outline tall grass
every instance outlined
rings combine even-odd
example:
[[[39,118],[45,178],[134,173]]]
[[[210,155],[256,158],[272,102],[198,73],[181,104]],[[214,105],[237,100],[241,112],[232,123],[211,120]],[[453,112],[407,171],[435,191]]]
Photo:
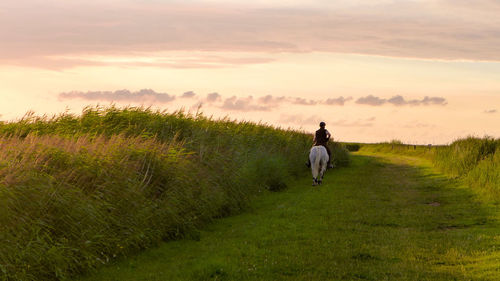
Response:
[[[495,153],[486,156],[483,160],[479,161],[477,165],[470,170],[467,175],[466,180],[470,186],[475,186],[480,193],[485,197],[489,197],[494,198],[495,202],[500,203],[500,146],[497,142]]]
[[[299,131],[287,130],[249,122],[238,122],[228,119],[214,120],[201,115],[189,115],[182,112],[168,113],[143,108],[89,107],[84,110],[81,116],[66,114],[50,117],[28,114],[20,122],[0,123],[0,280],[65,280],[74,275],[106,263],[116,257],[152,246],[162,240],[175,239],[187,236],[196,239],[199,226],[215,218],[232,214],[244,208],[250,199],[266,189],[274,191],[286,188],[288,180],[307,171],[304,165],[312,137]],[[334,150],[338,166],[348,164],[348,154],[342,146],[335,145]]]
[[[500,146],[500,139],[496,140],[492,138],[486,137],[481,139],[472,137],[461,139],[454,141],[451,145],[442,147],[441,149],[436,150],[434,158],[436,165],[449,174],[453,176],[461,176],[466,174],[476,167],[479,163],[495,153],[496,149]]]
[[[394,141],[389,143],[371,144],[366,144],[362,145],[362,150],[375,152],[394,153],[424,157],[432,160],[433,164],[445,173],[452,177],[462,178],[469,186],[477,191],[484,199],[500,203],[500,139],[495,139],[491,137],[485,137],[481,138],[473,137],[466,137],[468,138],[458,139],[449,145],[443,146],[422,146],[402,144],[401,142]]]
[[[92,141],[84,137],[71,140],[55,136],[28,136],[23,139],[12,137],[2,139],[0,181],[1,234],[0,262],[4,279],[19,280],[47,280],[57,278],[63,279],[73,272],[79,272],[87,268],[103,263],[127,250],[143,248],[163,238],[175,235],[190,226],[191,220],[214,201],[204,197],[222,196],[221,192],[213,194],[207,186],[200,186],[196,197],[186,186],[196,186],[196,178],[181,176],[194,168],[185,152],[176,144],[161,144],[154,141],[116,136],[109,139],[97,138]]]

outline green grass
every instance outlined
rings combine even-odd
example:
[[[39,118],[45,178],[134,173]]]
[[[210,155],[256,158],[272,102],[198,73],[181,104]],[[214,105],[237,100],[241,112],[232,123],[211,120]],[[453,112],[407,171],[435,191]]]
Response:
[[[337,169],[328,174],[325,186],[313,190],[304,165],[312,137],[302,132],[247,122],[237,122],[227,118],[216,120],[200,115],[188,115],[182,112],[168,113],[142,108],[86,108],[80,116],[65,114],[50,117],[28,115],[23,120],[0,124],[0,280],[67,280],[125,256],[134,257],[96,274],[107,280],[281,280],[496,280],[499,265],[498,210],[500,183],[499,140],[468,138],[440,147],[407,146],[396,141],[390,144],[360,145],[361,153],[354,159],[352,168]],[[352,162],[344,145],[334,143],[332,147],[336,167],[345,167]],[[438,175],[427,161],[400,155],[412,155],[431,161],[448,176]],[[381,158],[369,155],[369,151],[398,153]],[[171,240],[157,249],[135,256],[140,252]],[[230,215],[234,217],[213,221]]]
[[[73,276],[110,262],[117,257],[138,252],[164,241],[196,235],[199,228],[214,219],[242,212],[256,196],[266,190],[279,191],[287,188],[287,183],[303,171],[307,153],[311,144],[311,136],[299,131],[287,130],[266,125],[223,119],[216,120],[199,115],[187,115],[182,112],[168,113],[142,108],[97,108],[88,108],[79,116],[64,114],[51,117],[42,117],[29,114],[23,120],[0,124],[0,280],[69,280]],[[348,152],[339,144],[333,147],[338,167],[349,163]]]
[[[250,210],[239,215],[217,220],[189,239],[163,243],[159,247],[119,261],[79,280],[302,280],[500,280],[500,242],[499,227],[500,211],[497,206],[480,202],[467,187],[436,172],[428,161],[404,156],[373,154],[364,152],[353,157],[351,167],[332,170],[326,174],[324,184],[318,188],[311,187],[310,175],[305,175],[283,192],[266,194],[251,203]]]
[[[462,179],[472,189],[484,199],[495,203],[500,204],[500,139],[495,139],[491,137],[485,137],[481,138],[473,137],[467,137],[455,141],[449,145],[443,146],[424,146],[404,144],[395,140],[389,143],[369,144],[365,144],[361,145],[361,150],[371,152],[377,152],[415,156],[428,159],[444,173],[450,177]]]

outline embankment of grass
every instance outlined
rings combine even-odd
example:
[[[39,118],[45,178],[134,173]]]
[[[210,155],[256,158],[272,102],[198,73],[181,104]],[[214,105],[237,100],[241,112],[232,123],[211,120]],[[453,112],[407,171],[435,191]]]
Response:
[[[472,188],[486,200],[500,203],[500,139],[496,139],[489,137],[480,138],[472,137],[457,140],[449,145],[439,146],[428,146],[410,145],[395,141],[389,143],[371,144],[363,144],[360,149],[364,151],[401,154],[426,158],[431,160],[436,167],[449,176],[463,179]]]
[[[311,136],[302,132],[277,128],[249,122],[237,122],[227,119],[215,120],[199,115],[187,115],[182,112],[169,113],[140,108],[95,107],[84,110],[81,116],[66,114],[50,117],[28,115],[21,121],[0,124],[0,280],[63,280],[107,263],[117,257],[156,245],[161,241],[198,236],[200,226],[216,218],[236,213],[247,206],[249,201],[260,193],[285,189],[292,178],[304,173],[304,165],[311,142]],[[348,152],[341,146],[335,146],[334,150],[339,159],[336,164],[340,166],[348,163]]]

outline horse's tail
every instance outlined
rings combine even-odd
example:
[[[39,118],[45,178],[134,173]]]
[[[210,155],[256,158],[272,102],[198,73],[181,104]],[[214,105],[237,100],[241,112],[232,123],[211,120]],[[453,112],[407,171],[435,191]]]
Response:
[[[320,151],[319,147],[314,147],[314,156],[315,154],[314,162],[312,166],[313,168],[312,172],[313,176],[313,178],[317,179],[320,169],[321,153],[321,149]]]
[[[321,160],[322,157],[321,152],[321,148],[320,150],[318,146],[316,149],[316,157],[315,162],[316,172],[317,174],[320,170]]]

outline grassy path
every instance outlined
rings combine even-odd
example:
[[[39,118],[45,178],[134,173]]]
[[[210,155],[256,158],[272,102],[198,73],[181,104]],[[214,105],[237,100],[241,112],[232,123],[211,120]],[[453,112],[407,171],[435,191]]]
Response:
[[[351,167],[330,171],[326,175],[324,185],[318,188],[311,188],[309,176],[294,183],[288,190],[263,196],[253,203],[251,209],[240,215],[218,220],[190,239],[165,243],[157,248],[109,266],[81,280],[448,280],[500,280],[500,231],[498,207],[478,203],[466,188],[437,174],[421,160],[396,156],[354,155]]]

